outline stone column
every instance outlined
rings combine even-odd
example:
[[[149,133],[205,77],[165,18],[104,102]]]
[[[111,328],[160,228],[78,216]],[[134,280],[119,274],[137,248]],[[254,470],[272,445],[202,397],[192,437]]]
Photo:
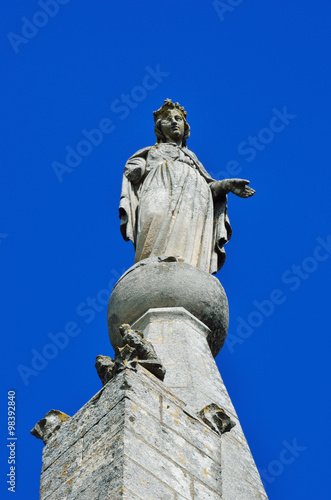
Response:
[[[215,403],[227,413],[236,425],[228,432],[222,435],[220,442],[222,450],[222,488],[224,500],[254,500],[267,498],[259,475],[236,413],[208,345],[207,340],[211,333],[208,327],[182,307],[175,308],[160,308],[150,309],[134,323],[133,327],[143,331],[145,338],[152,343],[166,371],[164,382],[177,396],[187,403],[187,407],[195,414],[208,405]]]
[[[268,500],[235,411],[214,360],[224,342],[228,325],[228,308],[225,292],[216,278],[176,259],[157,259],[142,261],[125,273],[115,286],[109,303],[108,318],[109,335],[116,352],[115,360],[102,356],[98,357],[97,369],[104,386],[73,418],[52,409],[35,427],[31,432],[45,442],[41,479],[40,500],[218,500]]]
[[[228,306],[224,289],[216,278],[194,267],[174,259],[151,258],[136,264],[125,273],[115,286],[110,300],[108,314],[108,323],[110,339],[114,347],[121,344],[121,339],[118,333],[118,326],[124,322],[130,323],[133,328],[143,331],[146,339],[152,343],[158,356],[166,370],[164,384],[186,403],[188,408],[196,415],[206,406],[215,404],[226,412],[237,425],[222,436],[222,488],[224,500],[246,500],[267,499],[264,488],[235,411],[214,359],[224,343],[228,326]]]

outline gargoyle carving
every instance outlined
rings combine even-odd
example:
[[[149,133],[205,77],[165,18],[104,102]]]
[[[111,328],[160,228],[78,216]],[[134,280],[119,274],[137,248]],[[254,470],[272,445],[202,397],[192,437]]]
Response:
[[[135,370],[138,364],[145,368],[162,381],[165,375],[165,370],[160,361],[152,344],[144,338],[143,332],[131,329],[131,325],[123,324],[120,328],[120,332],[124,346],[115,348],[115,358],[113,359],[107,356],[97,356],[95,365],[99,376],[104,385],[119,372],[125,369],[130,369]]]
[[[212,403],[204,408],[198,413],[199,418],[209,426],[213,430],[218,434],[222,434],[231,430],[236,424],[225,412],[225,411],[216,404]]]
[[[32,435],[41,440],[46,444],[51,437],[61,426],[64,422],[68,421],[71,417],[64,413],[58,410],[50,410],[44,417],[44,418],[37,422],[33,429],[30,431]]]

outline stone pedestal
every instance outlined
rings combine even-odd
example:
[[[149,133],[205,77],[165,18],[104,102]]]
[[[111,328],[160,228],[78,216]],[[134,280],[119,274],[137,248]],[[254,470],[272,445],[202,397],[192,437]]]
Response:
[[[187,499],[216,500],[222,498],[221,436],[214,432],[192,412],[161,382],[143,368],[138,367],[137,371],[125,370],[109,382],[75,415],[54,432],[44,448],[41,481],[40,500],[176,500]]]
[[[164,383],[196,413],[206,406],[213,402],[226,411],[236,425],[232,430],[222,436],[222,487],[224,500],[254,500],[267,498],[261,480],[238,418],[209,347],[207,341],[210,335],[209,328],[183,308],[158,308],[148,310],[145,314],[134,323],[133,327],[143,331],[145,338],[152,343],[166,371]]]
[[[125,273],[115,286],[109,303],[108,316],[109,335],[117,354],[115,361],[99,356],[100,364],[104,363],[101,377],[104,383],[112,377],[98,394],[71,418],[53,410],[31,431],[46,443],[43,455],[40,500],[109,500],[113,499],[168,500],[268,500],[235,411],[214,360],[224,342],[228,325],[228,307],[225,292],[216,278],[189,265],[170,258],[155,258],[141,262]],[[125,326],[118,328],[122,323],[131,323]]]
[[[162,258],[147,258],[132,267],[117,281],[110,298],[108,309],[108,327],[110,340],[114,348],[123,344],[118,330],[121,324],[127,323],[131,325],[152,308],[161,308],[182,307],[209,328],[209,334],[206,340],[214,357],[218,354],[226,338],[229,320],[228,305],[226,294],[220,282],[213,276],[191,265],[177,261],[175,257]]]

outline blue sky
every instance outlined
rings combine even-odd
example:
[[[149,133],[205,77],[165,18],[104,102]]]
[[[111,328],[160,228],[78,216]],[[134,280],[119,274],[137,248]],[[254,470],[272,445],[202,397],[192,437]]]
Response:
[[[230,310],[229,339],[216,359],[258,466],[263,472],[269,500],[329,498],[329,399],[330,359],[329,292],[331,260],[329,128],[330,56],[330,2],[229,0],[217,3],[210,1],[122,2],[59,0],[55,2],[13,0],[2,5],[0,17],[3,77],[0,82],[2,101],[2,161],[0,247],[3,360],[1,364],[1,498],[9,498],[5,476],[8,472],[6,441],[7,391],[16,391],[17,417],[17,499],[38,499],[42,445],[28,432],[52,407],[72,415],[102,387],[93,365],[98,354],[112,355],[106,324],[106,302],[116,280],[133,262],[133,247],[122,240],[119,229],[118,206],[123,168],[128,157],[138,149],[155,143],[152,114],[168,97],[186,107],[192,134],[187,144],[214,178],[248,177],[257,194],[248,201],[229,196],[229,213],[234,235],[227,246],[227,262],[218,275],[228,295]],[[64,349],[46,348],[49,358],[34,368],[32,364],[58,332],[72,332]]]

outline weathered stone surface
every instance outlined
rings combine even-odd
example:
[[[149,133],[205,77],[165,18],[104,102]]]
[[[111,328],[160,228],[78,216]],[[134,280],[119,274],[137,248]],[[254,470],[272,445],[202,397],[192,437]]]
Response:
[[[133,326],[143,331],[146,338],[152,342],[159,357],[166,369],[166,375],[164,381],[181,399],[187,403],[187,408],[197,413],[212,402],[224,410],[229,417],[236,425],[228,432],[222,435],[222,449],[226,449],[227,453],[222,453],[222,485],[227,494],[223,497],[227,500],[236,500],[236,494],[237,490],[249,500],[256,500],[252,492],[255,489],[262,492],[262,498],[267,498],[248,445],[240,425],[239,420],[223,382],[217,367],[206,341],[208,334],[208,328],[182,308],[160,308],[150,310],[137,321]],[[248,482],[246,472],[249,468],[254,477],[254,482]],[[242,461],[241,472],[234,471],[235,464]],[[236,477],[235,482],[232,477]]]
[[[231,238],[231,229],[227,214],[227,194],[231,192],[240,197],[245,198],[252,196],[255,191],[247,186],[249,181],[241,179],[227,179],[220,181],[213,180],[194,154],[186,146],[186,141],[190,134],[190,128],[186,120],[186,111],[178,104],[166,99],[164,105],[154,113],[155,131],[157,138],[157,145],[140,150],[127,161],[123,177],[120,206],[121,232],[126,241],[131,240],[135,248],[135,262],[151,257],[175,257],[208,273],[216,273],[223,265],[225,259],[224,244]],[[162,307],[150,303],[148,307]]]
[[[138,362],[146,369],[152,373],[161,380],[163,380],[165,375],[165,370],[158,358],[152,343],[146,340],[142,331],[132,329],[129,324],[122,324],[119,329],[124,346],[123,348],[119,347],[115,347],[115,374],[128,367],[131,368],[135,368]]]
[[[129,370],[117,374],[102,390],[93,401],[86,404],[72,419],[75,426],[65,423],[57,434],[56,452],[51,441],[45,446],[44,461],[47,457],[47,466],[42,469],[40,500],[82,500],[127,498],[144,500],[167,499],[171,500],[186,499],[193,499],[194,482],[204,486],[207,491],[212,491],[215,498],[220,498],[221,478],[221,437],[212,431],[200,420],[185,409],[185,403],[175,397],[167,388],[144,369],[138,366],[136,372]],[[110,399],[112,392],[123,395],[120,399]],[[170,407],[177,415],[175,421],[169,411]],[[108,399],[107,407],[101,402]],[[177,426],[176,419],[183,423]],[[73,443],[72,432],[76,436]]]
[[[161,402],[162,420],[164,424],[182,437],[216,462],[220,463],[221,459],[221,449],[219,445],[219,441],[215,440],[215,436],[211,429],[206,426],[204,430],[204,439],[200,440],[201,421],[185,407],[183,412],[181,406],[170,400],[169,398],[163,397]]]
[[[62,424],[70,419],[70,416],[58,410],[50,410],[44,417],[44,418],[39,421],[30,432],[31,434],[39,439],[43,440],[44,444],[46,444],[53,434],[57,432],[60,428]]]
[[[162,480],[163,468],[168,468],[173,469],[173,462],[182,466],[183,470],[187,471],[193,477],[197,477],[200,481],[205,483],[216,490],[220,488],[221,443],[213,435],[214,446],[218,446],[217,453],[212,459],[209,453],[204,453],[202,450],[205,445],[202,441],[202,436],[204,439],[204,428],[201,424],[201,422],[197,422],[195,428],[196,433],[194,441],[192,444],[188,438],[184,437],[174,430],[167,427],[159,420],[151,416],[140,407],[135,405],[127,409],[127,413],[132,412],[126,427],[126,434],[133,445],[129,452],[131,457],[139,456],[139,450],[146,450],[146,456],[142,463],[148,464],[148,469]],[[158,456],[157,463],[153,464],[152,455],[157,456],[155,450],[162,450],[162,455],[171,461],[163,466]],[[167,479],[166,483],[170,484]]]
[[[209,329],[207,340],[213,355],[216,356],[225,341],[228,327],[228,303],[223,287],[215,277],[192,266],[182,262],[164,260],[157,258],[150,258],[140,262],[128,270],[120,279],[114,287],[109,303],[108,312],[108,327],[110,339],[114,348],[125,345],[118,329],[123,322],[133,324],[151,308],[161,308],[182,307],[206,325]]]
[[[124,324],[120,326],[119,330],[124,346],[115,348],[115,356],[114,360],[107,356],[97,356],[95,365],[99,376],[104,385],[119,372],[128,369],[136,370],[138,363],[162,381],[165,375],[165,370],[157,356],[153,345],[144,338],[143,332],[131,329],[130,325]]]
[[[203,500],[219,500],[220,497],[218,493],[205,486],[205,485],[196,480],[195,480],[193,484],[193,497],[194,499]],[[226,497],[222,496],[222,499],[226,500]]]
[[[231,430],[236,424],[225,412],[224,410],[214,403],[211,404],[203,408],[197,415],[212,429],[216,432],[222,434]]]
[[[242,500],[252,499],[253,500],[266,500],[267,496],[264,489],[258,472],[247,444],[243,445],[234,438],[230,432],[222,436],[222,470],[224,470],[223,493],[225,499],[233,499],[233,492],[235,492],[235,499]]]
[[[134,460],[127,458],[125,463],[124,474],[124,484],[129,485],[130,490],[137,493],[140,499],[149,500],[159,499],[166,500],[176,500],[176,492],[163,481],[151,474],[149,467],[149,461],[145,464],[139,464]]]
[[[120,490],[115,493],[110,498],[109,496],[109,500],[141,500],[141,497],[139,497],[134,494],[129,490],[125,487],[121,487]]]
[[[165,360],[167,372],[163,383],[137,363],[135,370],[123,370],[110,380],[83,408],[52,435],[44,449],[41,500],[83,500],[117,498],[138,498],[142,500],[158,498],[189,499],[222,498],[226,500],[263,500],[267,499],[258,473],[237,417],[206,341],[209,329],[189,313],[182,308],[150,310],[134,327],[143,330],[147,340],[152,342],[157,355],[161,361]],[[224,410],[237,425],[229,431],[221,435],[202,421],[197,412],[212,401]],[[192,342],[196,348],[190,349]]]
[[[105,385],[112,377],[113,379],[114,371],[114,366],[115,364],[113,359],[108,356],[99,355],[96,357],[96,361],[95,366],[99,377],[103,385]]]

